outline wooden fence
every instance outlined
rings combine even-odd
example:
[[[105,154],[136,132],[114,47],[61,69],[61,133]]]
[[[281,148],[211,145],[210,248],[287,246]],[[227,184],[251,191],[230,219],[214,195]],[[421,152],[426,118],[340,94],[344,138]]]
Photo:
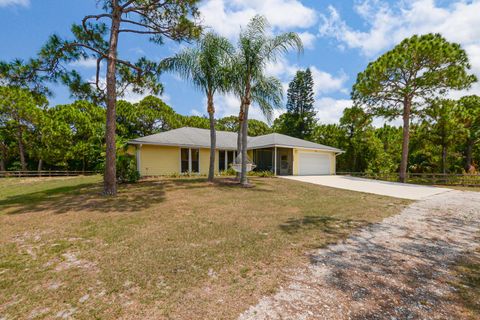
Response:
[[[407,183],[434,185],[469,186],[480,187],[480,174],[453,174],[431,173],[407,173]],[[337,172],[337,175],[346,175],[354,177],[360,177],[379,180],[397,182],[399,181],[398,173],[374,173],[352,172]]]
[[[48,170],[44,171],[0,171],[0,178],[13,177],[60,177],[71,176],[90,175],[94,175],[100,173],[96,171],[82,171]]]

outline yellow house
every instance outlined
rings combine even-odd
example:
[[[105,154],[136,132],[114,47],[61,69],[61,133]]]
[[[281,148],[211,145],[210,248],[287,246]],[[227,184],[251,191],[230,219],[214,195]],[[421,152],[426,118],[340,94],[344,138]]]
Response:
[[[135,148],[138,170],[142,176],[154,176],[169,175],[188,172],[192,173],[207,174],[209,169],[210,149],[210,131],[206,129],[184,127],[128,141]],[[330,175],[335,174],[336,166],[336,156],[342,154],[343,150],[276,133],[255,137],[248,137],[248,154],[256,166],[255,170],[270,170],[276,175]],[[217,139],[215,155],[215,169],[217,173],[227,169],[237,156],[237,134],[232,132],[217,131]]]

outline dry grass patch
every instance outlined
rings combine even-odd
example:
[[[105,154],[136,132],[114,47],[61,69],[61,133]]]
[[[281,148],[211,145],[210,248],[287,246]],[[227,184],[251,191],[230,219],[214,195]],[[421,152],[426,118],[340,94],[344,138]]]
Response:
[[[0,215],[0,316],[24,318],[33,315],[42,318],[71,315],[77,319],[99,318],[104,319],[232,319],[261,296],[275,291],[283,282],[285,272],[309,261],[308,251],[343,239],[356,229],[398,212],[409,202],[402,200],[329,188],[281,179],[255,178],[255,188],[245,189],[230,185],[223,180],[211,185],[203,179],[171,179],[144,181],[138,184],[121,186],[117,198],[100,197],[100,184],[81,185],[76,189],[26,203],[11,195],[6,201],[7,214]]]
[[[461,308],[460,312],[465,319],[478,319],[480,312],[480,248],[475,251],[465,255],[462,259],[461,258],[453,268],[454,281],[451,283],[456,289],[456,294],[453,298]]]

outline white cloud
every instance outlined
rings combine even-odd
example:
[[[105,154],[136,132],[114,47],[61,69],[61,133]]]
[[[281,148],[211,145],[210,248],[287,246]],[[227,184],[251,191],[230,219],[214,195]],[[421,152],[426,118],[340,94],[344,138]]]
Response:
[[[297,0],[266,0],[262,1],[254,0],[207,0],[199,8],[205,25],[211,27],[217,32],[229,38],[234,38],[238,35],[240,28],[246,25],[252,17],[258,14],[266,16],[273,28],[281,30],[290,30],[296,28],[308,28],[314,25],[317,20],[317,15],[314,9],[308,7]]]
[[[348,77],[345,73],[341,72],[338,76],[334,76],[327,72],[320,70],[316,66],[311,66],[310,68],[314,82],[314,91],[317,97],[322,94],[335,92],[338,91],[342,91],[344,94],[344,87],[345,83],[348,79]]]
[[[30,4],[30,0],[0,0],[0,7],[15,6],[19,6],[28,7]]]
[[[196,109],[192,109],[190,112],[191,115],[196,116],[203,116],[203,113]]]
[[[147,92],[142,94],[134,93],[132,90],[128,89],[125,92],[124,96],[119,99],[121,99],[127,101],[131,103],[136,103],[140,101],[151,94],[152,93]],[[161,99],[165,102],[165,103],[170,104],[171,99],[169,95],[168,94],[164,94],[157,97]]]
[[[291,64],[284,56],[280,56],[275,62],[271,62],[267,63],[265,70],[265,74],[286,80],[291,80],[297,71],[301,68],[295,64]]]
[[[335,99],[328,97],[318,99],[315,103],[315,108],[317,112],[317,118],[320,123],[325,124],[329,124],[338,123],[338,121],[341,117],[343,113],[344,109],[352,106],[352,100],[348,99]]]
[[[76,61],[70,63],[70,66],[74,67],[87,68],[96,68],[97,66],[97,60],[94,58],[89,58],[85,59],[83,58]]]
[[[383,2],[365,0],[356,5],[356,11],[366,24],[368,29],[363,31],[352,28],[342,19],[339,13],[333,6],[329,6],[329,14],[322,16],[323,22],[320,28],[320,35],[326,37],[333,37],[346,47],[360,49],[362,53],[369,57],[376,55],[398,43],[405,38],[415,34],[422,34],[431,32],[440,33],[448,39],[466,45],[474,43],[478,44],[480,37],[480,21],[478,17],[480,10],[480,2],[476,1],[470,2],[459,1],[451,4],[447,7],[440,7],[432,0],[423,0],[401,1],[395,6],[391,6]]]
[[[329,7],[328,14],[322,16],[323,22],[320,27],[319,32],[320,36],[333,38],[337,40],[340,49],[359,49],[361,53],[370,59],[374,58],[383,52],[391,48],[402,40],[415,34],[440,33],[449,41],[461,44],[468,54],[472,68],[471,71],[480,78],[480,1],[453,1],[444,6],[439,6],[435,0],[422,0],[400,1],[392,5],[375,0],[363,0],[355,5],[355,11],[364,21],[366,29],[356,29],[348,25],[333,6]],[[480,85],[474,84],[471,90],[453,93],[451,97],[456,97],[462,94],[480,94]]]
[[[119,99],[120,100],[124,100],[131,103],[136,103],[140,101],[146,97],[153,94],[149,93],[151,92],[146,92],[142,94],[136,93],[130,88],[132,87],[127,87],[123,94]],[[165,102],[165,103],[170,104],[171,100],[171,97],[167,94],[163,93],[165,94],[157,96]],[[100,77],[99,80],[99,87],[103,90],[105,90],[106,86],[106,78],[104,77]],[[95,86],[94,81],[95,83],[96,79],[93,75],[88,81],[90,82],[92,86]]]
[[[214,97],[215,111],[215,118],[221,118],[233,115],[238,116],[240,105],[240,101],[235,95],[231,94],[218,94]],[[255,119],[267,122],[267,120],[262,113],[260,109],[256,104],[252,104],[249,110],[249,119]],[[191,115],[202,116],[207,115],[207,103],[206,98],[202,98],[202,106],[194,108],[190,112]],[[279,115],[285,111],[280,109],[281,110],[274,110],[273,118],[272,120],[279,116]]]
[[[303,45],[305,49],[314,49],[314,45],[316,38],[317,37],[313,34],[309,32],[303,32],[299,33],[299,36],[302,41]]]
[[[319,69],[315,66],[309,66],[314,82],[314,90],[316,97],[326,93],[330,93],[338,91],[345,93],[346,88],[344,86],[349,77],[342,71],[336,76]],[[268,75],[277,77],[284,81],[284,85],[285,93],[288,88],[288,84],[294,77],[297,71],[306,69],[305,67],[301,67],[295,64],[291,64],[288,60],[282,57],[275,62],[267,64],[265,73]]]
[[[472,67],[472,72],[473,72],[478,76],[480,76],[480,37],[479,39],[479,43],[477,44],[472,44],[464,46],[464,48],[466,51],[469,57]]]

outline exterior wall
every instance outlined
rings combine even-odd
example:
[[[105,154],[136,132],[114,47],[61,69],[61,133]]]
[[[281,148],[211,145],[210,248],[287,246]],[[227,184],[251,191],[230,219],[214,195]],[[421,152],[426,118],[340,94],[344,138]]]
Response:
[[[137,154],[137,163],[139,158],[139,163],[140,161],[139,169],[141,176],[156,176],[177,174],[180,173],[180,147],[161,146],[149,145],[142,145]],[[210,149],[206,148],[200,148],[199,153],[199,173],[203,175],[207,175],[209,169]],[[218,174],[219,170],[219,152],[217,149],[215,159],[215,173]],[[135,146],[128,147],[128,152],[132,154],[136,154]]]
[[[168,175],[180,172],[180,148],[178,147],[143,145],[140,148],[140,152],[138,152],[137,157],[140,156],[140,164],[139,169],[141,176],[147,176]]]
[[[161,146],[149,145],[143,145],[138,149],[137,156],[139,159],[139,171],[142,176],[153,176],[168,175],[180,173],[180,147]],[[330,158],[330,174],[335,174],[336,170],[336,158],[334,152],[294,148],[293,151],[293,175],[298,175],[299,170],[298,165],[299,152],[311,152],[328,154]],[[209,167],[209,148],[200,148],[199,157],[199,173],[207,176]],[[215,160],[215,173],[219,174],[219,152],[217,149]],[[133,146],[128,148],[128,153],[133,154],[135,153],[135,146]],[[253,161],[253,150],[248,150],[248,155]]]
[[[299,152],[306,152],[319,153],[326,154],[330,156],[330,174],[334,175],[336,172],[336,157],[334,152],[329,152],[325,151],[315,150],[304,149],[294,148],[293,153],[293,175],[298,175],[299,173]]]
[[[199,152],[199,159],[200,163],[199,164],[199,168],[200,174],[204,175],[208,175],[209,168],[210,154],[210,149],[205,148],[201,148]],[[215,155],[215,174],[218,174],[219,170],[219,152],[220,151],[216,150]]]

